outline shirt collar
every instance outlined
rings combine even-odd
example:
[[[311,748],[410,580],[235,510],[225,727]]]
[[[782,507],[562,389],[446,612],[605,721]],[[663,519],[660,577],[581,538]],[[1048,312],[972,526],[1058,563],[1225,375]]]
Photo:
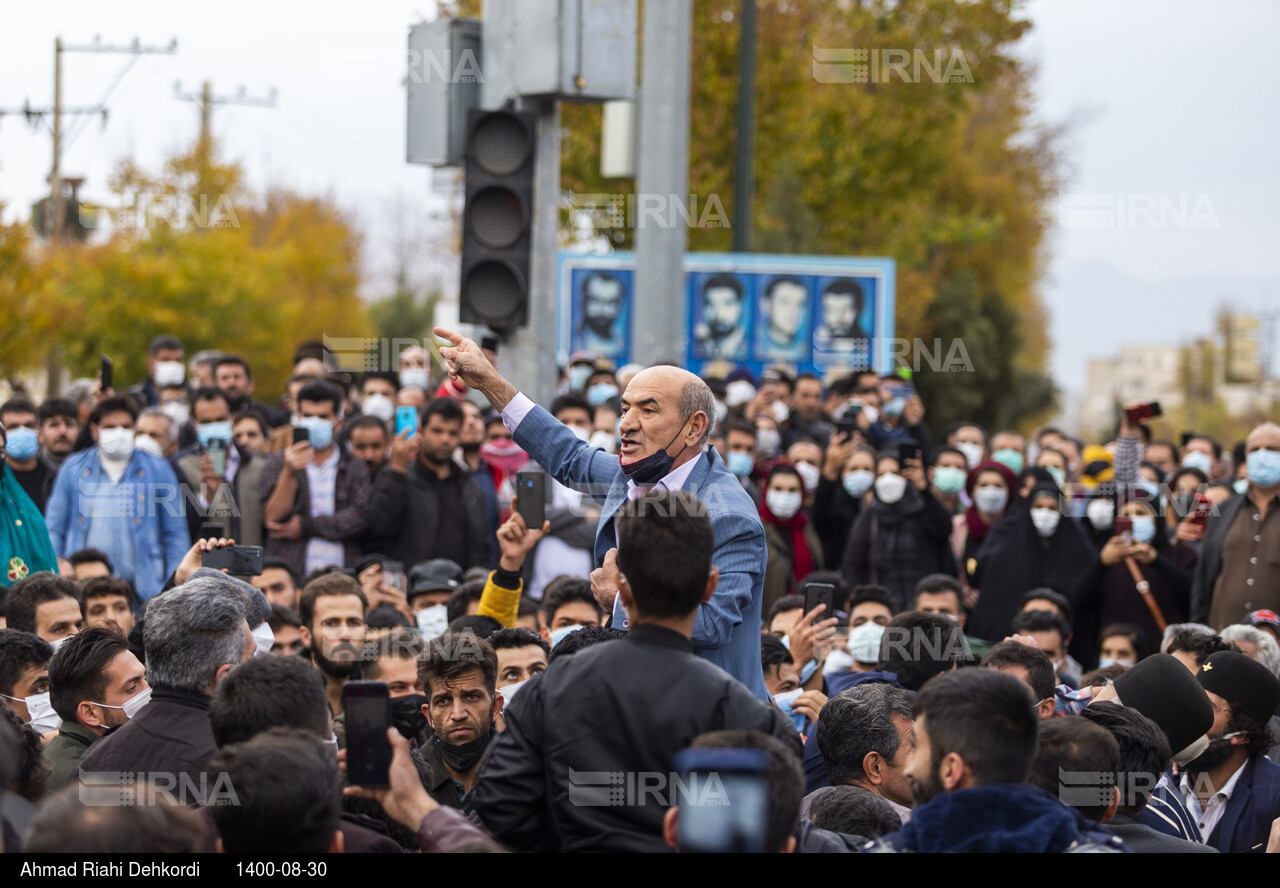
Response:
[[[1210,803],[1219,798],[1226,800],[1230,799],[1247,763],[1246,759],[1236,770],[1224,785],[1214,793]],[[1179,787],[1184,796],[1195,796],[1194,787],[1190,780],[1189,773],[1184,771],[1181,776]]]
[[[677,467],[657,481],[649,490],[661,488],[671,491],[681,490],[698,461],[703,457],[701,449],[698,456]],[[634,480],[628,479],[628,500],[634,500],[640,496],[643,489],[637,486]]]

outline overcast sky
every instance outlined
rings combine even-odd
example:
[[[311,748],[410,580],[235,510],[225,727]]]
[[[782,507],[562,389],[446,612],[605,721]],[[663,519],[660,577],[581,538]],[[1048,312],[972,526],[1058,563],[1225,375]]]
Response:
[[[1275,157],[1280,138],[1280,79],[1275,75],[1274,44],[1280,33],[1280,5],[1271,0],[1225,0],[1215,3],[1168,0],[1034,0],[1023,9],[1035,26],[1019,50],[1038,63],[1039,116],[1047,122],[1078,121],[1068,144],[1072,178],[1062,202],[1063,222],[1052,234],[1043,291],[1052,316],[1052,372],[1068,390],[1082,387],[1087,358],[1109,356],[1121,342],[1176,343],[1209,332],[1215,307],[1225,300],[1251,310],[1280,306],[1280,178]],[[194,105],[173,98],[175,80],[193,94],[209,78],[217,95],[232,95],[243,85],[252,97],[278,90],[275,109],[226,106],[215,113],[214,127],[228,155],[244,162],[251,186],[284,185],[305,192],[330,192],[365,231],[372,292],[384,287],[398,258],[395,244],[409,243],[411,273],[422,283],[447,273],[450,247],[426,168],[404,163],[404,57],[407,26],[434,13],[433,0],[287,4],[225,0],[211,9],[169,2],[67,2],[11,6],[0,29],[0,109],[51,103],[54,37],[71,44],[112,43],[179,44],[177,55],[138,58],[106,101],[112,111],[104,130],[98,120],[68,118],[63,174],[87,176],[89,198],[106,198],[106,176],[122,156],[152,167],[196,137],[198,116]],[[30,202],[43,195],[51,156],[48,130],[32,131],[20,117],[0,117],[0,193],[5,221],[27,217]],[[65,104],[95,105],[129,56],[69,54],[64,59]]]

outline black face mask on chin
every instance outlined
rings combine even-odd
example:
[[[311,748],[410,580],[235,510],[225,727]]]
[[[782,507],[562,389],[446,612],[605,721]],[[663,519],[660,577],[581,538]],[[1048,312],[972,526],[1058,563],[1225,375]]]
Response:
[[[493,737],[492,724],[486,733],[468,742],[458,745],[447,744],[437,734],[434,741],[441,757],[447,766],[456,772],[463,773],[471,771],[479,762]]]
[[[666,446],[653,454],[633,463],[620,465],[621,471],[638,485],[654,484],[670,472],[675,461],[687,448],[687,443],[676,456],[669,455],[667,450],[682,434],[688,421],[686,420],[677,433]]]

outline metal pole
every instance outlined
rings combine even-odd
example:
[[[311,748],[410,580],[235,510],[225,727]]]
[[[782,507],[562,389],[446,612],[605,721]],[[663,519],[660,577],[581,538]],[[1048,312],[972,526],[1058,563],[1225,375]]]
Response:
[[[738,127],[736,148],[733,229],[733,252],[747,252],[751,251],[754,189],[756,42],[756,0],[742,0],[739,65],[740,77],[737,118]]]
[[[642,75],[639,93],[638,116],[637,191],[632,207],[637,259],[633,308],[633,359],[644,364],[666,361],[682,363],[685,352],[685,305],[683,259],[687,243],[687,233],[680,207],[688,207],[692,216],[692,198],[688,192],[688,164],[692,6],[687,0],[645,0]]]
[[[45,236],[53,243],[60,243],[64,227],[61,164],[60,160],[61,148],[62,92],[62,38],[56,37],[55,42],[54,98],[52,130],[53,148],[50,181],[51,194],[44,222]]]

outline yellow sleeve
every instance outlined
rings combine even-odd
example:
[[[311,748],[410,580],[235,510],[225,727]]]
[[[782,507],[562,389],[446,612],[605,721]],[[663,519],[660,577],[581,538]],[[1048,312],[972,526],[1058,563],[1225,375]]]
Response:
[[[505,628],[515,628],[518,613],[519,603],[523,588],[522,579],[516,589],[507,589],[495,583],[496,571],[491,571],[479,603],[478,615],[494,618]]]

